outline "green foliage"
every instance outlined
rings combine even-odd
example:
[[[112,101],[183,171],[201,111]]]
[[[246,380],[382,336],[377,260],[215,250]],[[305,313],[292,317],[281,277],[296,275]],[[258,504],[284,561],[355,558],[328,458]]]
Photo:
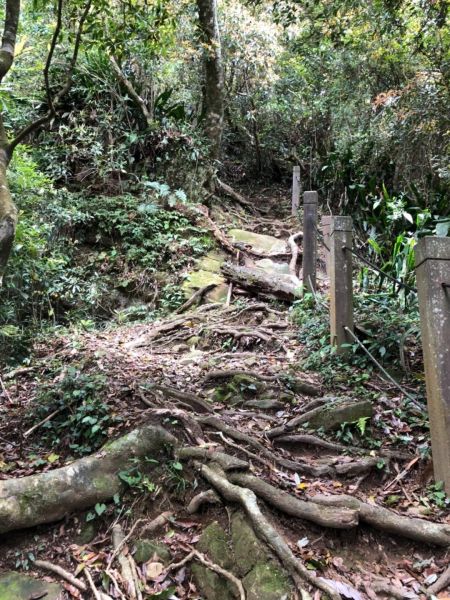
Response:
[[[62,378],[58,382],[42,386],[38,392],[33,417],[34,421],[39,422],[56,411],[60,411],[51,419],[41,426],[41,440],[53,448],[61,446],[69,449],[74,455],[82,455],[91,453],[99,448],[106,440],[108,433],[108,428],[117,423],[120,419],[112,413],[110,408],[102,398],[105,384],[105,376],[97,375],[86,375],[74,367],[69,367]]]

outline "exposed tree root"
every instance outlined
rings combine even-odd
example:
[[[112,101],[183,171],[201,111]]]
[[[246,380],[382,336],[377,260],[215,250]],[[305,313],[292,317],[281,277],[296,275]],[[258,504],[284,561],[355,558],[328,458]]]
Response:
[[[300,425],[307,423],[312,427],[316,428],[321,427],[326,430],[335,428],[345,422],[352,422],[362,418],[370,418],[373,414],[373,407],[371,401],[338,400],[340,401],[332,401],[312,409],[292,419],[282,426],[269,430],[266,434],[269,439],[277,437],[291,431]]]
[[[427,521],[423,519],[407,517],[397,514],[392,511],[382,507],[364,502],[354,497],[346,495],[337,495],[331,496],[317,495],[309,499],[323,506],[345,507],[359,512],[360,520],[365,522],[377,529],[411,539],[420,542],[442,546],[450,546],[450,526]]]
[[[303,232],[301,231],[291,235],[288,239],[288,246],[290,247],[292,255],[289,265],[289,270],[295,284],[300,285],[301,283],[298,277],[298,270],[297,266],[298,258],[300,250],[297,244],[297,240],[303,238]]]
[[[257,502],[256,495],[250,490],[233,484],[222,474],[209,466],[198,463],[196,465],[202,475],[226,500],[240,504],[244,509],[251,522],[256,533],[275,553],[283,565],[293,577],[297,575],[307,582],[326,593],[331,600],[340,600],[340,595],[325,582],[319,578],[315,577],[294,555],[287,544],[262,513]]]
[[[319,477],[326,475],[336,476],[340,474],[345,475],[360,474],[370,470],[375,467],[378,461],[376,458],[369,457],[351,462],[344,462],[340,464],[338,458],[317,461],[317,462],[296,461],[278,456],[266,448],[258,441],[253,437],[229,426],[217,417],[212,416],[208,417],[197,417],[198,422],[204,425],[209,425],[221,431],[233,439],[243,442],[254,448],[266,459],[274,465],[293,471]]]
[[[210,460],[218,463],[225,472],[235,470],[247,470],[249,467],[248,463],[237,458],[211,448],[193,447],[183,447],[178,449],[177,455],[180,460],[191,459],[202,460]]]
[[[213,283],[205,286],[194,292],[194,294],[181,306],[175,311],[178,314],[185,312],[189,308],[195,305],[200,303],[205,295],[216,287],[218,285]]]
[[[213,409],[209,403],[196,395],[186,391],[180,392],[178,389],[154,383],[155,384],[150,384],[149,389],[153,389],[161,392],[164,396],[173,398],[180,401],[184,404],[190,405],[193,409],[200,409],[201,412],[205,412],[212,413]]]
[[[0,533],[33,526],[38,524],[56,521],[73,511],[89,507],[109,499],[122,489],[123,484],[117,476],[118,471],[127,467],[132,459],[140,459],[147,455],[157,456],[165,447],[176,444],[176,439],[162,428],[150,426],[146,426],[133,431],[113,442],[107,444],[96,454],[76,461],[64,467],[47,472],[22,478],[0,480]]]
[[[439,577],[435,583],[430,586],[427,590],[428,594],[436,595],[442,590],[450,585],[450,566],[448,566],[444,573]]]
[[[319,506],[313,502],[300,500],[294,496],[267,483],[263,479],[258,478],[246,473],[232,473],[227,476],[232,483],[251,489],[255,494],[282,512],[291,516],[307,520],[322,526],[338,529],[345,529],[357,526],[359,522],[357,510],[342,508],[344,509],[336,508],[330,511],[326,510],[324,506]]]
[[[214,490],[210,489],[206,491],[201,492],[192,498],[187,507],[186,510],[189,514],[194,514],[198,512],[200,508],[203,504],[221,504],[221,499]]]
[[[289,377],[289,374],[285,373],[278,373],[274,375],[267,375],[261,374],[255,371],[247,370],[234,369],[230,370],[214,370],[207,373],[204,379],[205,382],[218,379],[229,379],[238,376],[244,376],[260,380],[264,382],[284,383],[289,384],[289,388],[299,393],[314,396],[320,394],[320,388],[314,385],[296,378],[294,379]]]
[[[273,444],[298,444],[315,446],[320,447],[344,454],[347,453],[363,453],[367,451],[365,449],[357,446],[348,446],[329,441],[310,434],[288,434],[277,437],[273,440]],[[411,454],[396,451],[387,449],[379,448],[377,451],[377,455],[381,457],[384,456],[399,460],[411,460]]]

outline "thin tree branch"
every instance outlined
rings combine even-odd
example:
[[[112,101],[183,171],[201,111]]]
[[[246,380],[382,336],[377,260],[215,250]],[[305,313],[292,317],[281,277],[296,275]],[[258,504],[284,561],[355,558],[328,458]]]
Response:
[[[129,80],[124,74],[117,62],[114,56],[110,55],[109,58],[112,68],[118,79],[126,88],[131,97],[134,101],[140,110],[145,119],[148,126],[150,126],[152,122],[152,117],[147,107],[145,102],[137,92],[132,84]]]
[[[46,85],[47,97],[49,104],[49,111],[43,116],[30,123],[17,133],[15,137],[9,144],[7,150],[10,157],[16,147],[31,134],[50,121],[54,116],[56,110],[60,104],[62,99],[68,92],[72,84],[72,79],[78,56],[82,38],[83,28],[92,4],[92,0],[88,0],[80,19],[74,45],[71,61],[70,61],[65,84],[56,95],[52,101],[48,81],[48,72],[45,76],[45,68],[44,75]],[[53,53],[51,48],[46,63],[46,68],[50,69],[51,63],[51,59],[50,52]],[[58,27],[57,25],[52,40],[55,44],[59,34],[55,36]],[[63,0],[59,0],[58,9],[61,4]]]
[[[55,115],[55,109],[51,92],[49,78],[49,73],[54,53],[56,46],[61,30],[62,26],[62,22],[63,0],[58,0],[57,9],[57,19],[56,26],[54,30],[46,62],[43,73],[49,110],[52,116]]]

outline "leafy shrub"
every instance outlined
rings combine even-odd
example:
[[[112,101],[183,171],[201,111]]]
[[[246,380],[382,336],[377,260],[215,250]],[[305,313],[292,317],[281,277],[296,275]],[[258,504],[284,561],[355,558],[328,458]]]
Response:
[[[61,446],[68,448],[76,455],[88,454],[98,449],[105,441],[108,434],[108,428],[118,422],[119,418],[111,414],[110,408],[102,399],[106,381],[102,375],[87,375],[73,367],[69,367],[60,381],[56,384],[52,383],[44,386],[40,389],[36,399],[36,408],[34,412],[34,420],[38,422],[55,411],[60,411],[55,416],[41,427],[41,440],[53,447]]]

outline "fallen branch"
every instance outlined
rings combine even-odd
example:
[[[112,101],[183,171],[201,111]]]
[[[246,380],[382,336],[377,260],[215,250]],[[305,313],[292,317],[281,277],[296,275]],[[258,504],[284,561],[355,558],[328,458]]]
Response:
[[[287,544],[262,513],[257,502],[256,495],[250,490],[233,484],[223,475],[209,466],[198,463],[196,465],[203,477],[218,490],[221,495],[228,501],[238,503],[243,507],[253,526],[257,535],[273,550],[289,573],[294,577],[298,575],[305,581],[326,593],[333,600],[341,600],[340,595],[326,583],[312,574],[294,555]]]
[[[253,210],[255,209],[252,203],[237,192],[227,184],[226,184],[217,178],[216,181],[217,186],[227,195],[232,198],[241,205],[248,209],[249,208]]]
[[[254,293],[274,296],[285,301],[292,302],[300,297],[300,288],[291,282],[285,277],[274,274],[268,274],[262,269],[234,265],[230,263],[224,263],[221,268],[222,273],[230,280],[234,282],[239,286]]]

